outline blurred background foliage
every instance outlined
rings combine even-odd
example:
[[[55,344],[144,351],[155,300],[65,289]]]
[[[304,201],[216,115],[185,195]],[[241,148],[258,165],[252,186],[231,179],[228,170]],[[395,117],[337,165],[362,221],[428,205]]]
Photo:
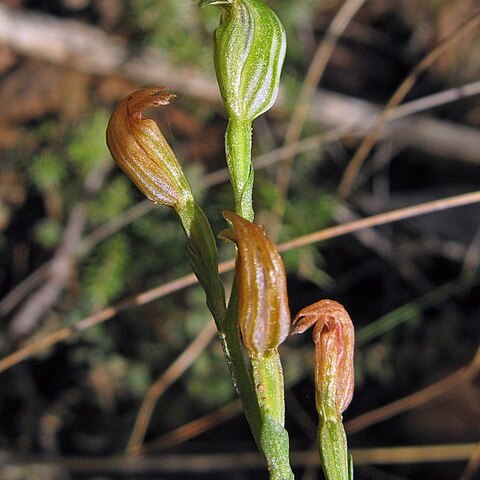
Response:
[[[149,208],[140,194],[111,161],[104,140],[109,113],[123,96],[142,85],[121,76],[89,75],[71,65],[53,65],[19,53],[0,43],[0,229],[1,357],[31,341],[129,297],[189,273],[185,258],[183,235],[172,212],[164,208]],[[478,263],[465,261],[470,248],[478,249],[478,206],[380,227],[368,236],[349,236],[286,252],[292,313],[321,298],[332,297],[346,305],[361,338],[363,328],[374,323],[373,336],[360,344],[356,355],[357,391],[346,419],[392,401],[436,381],[470,361],[479,341]],[[87,456],[121,454],[125,449],[141,402],[150,386],[197,336],[210,317],[197,286],[141,306],[136,306],[0,374],[0,454]],[[480,164],[444,159],[386,138],[372,155],[369,174],[349,202],[349,217],[339,217],[335,189],[359,139],[348,137],[297,155],[279,241],[288,240],[356,217],[479,188]],[[475,0],[371,1],[366,3],[337,46],[322,80],[322,87],[353,98],[385,103],[399,82],[438,41],[479,10]],[[211,37],[219,19],[214,9],[199,10],[192,0],[66,0],[46,1],[8,0],[5,8],[85,22],[128,42],[132,54],[152,48],[166,54],[174,64],[213,74]],[[217,233],[225,226],[219,212],[232,207],[230,188],[225,184],[206,189],[201,176],[223,167],[223,109],[176,90],[174,77],[169,88],[181,98],[155,117],[180,159]],[[270,1],[287,29],[289,45],[283,84],[286,90],[284,108],[258,121],[254,141],[255,156],[281,146],[289,118],[316,47],[343,2],[332,0]],[[435,402],[350,437],[352,447],[478,441],[480,418],[478,387],[462,387],[447,401]],[[187,371],[160,399],[148,427],[147,442],[236,399],[218,342],[212,342]],[[284,361],[290,387],[287,397],[287,413],[293,449],[309,448],[314,438],[315,409],[310,371],[311,344],[308,335],[286,342]],[[478,31],[459,47],[445,54],[415,86],[409,99],[480,78],[480,43]],[[178,452],[222,452],[253,451],[254,445],[240,416],[174,449]],[[267,224],[276,192],[275,165],[257,172],[255,197],[258,222]],[[475,98],[440,107],[431,114],[464,127],[480,126],[480,102]],[[408,465],[375,470],[359,469],[357,478],[426,478],[423,467]],[[464,466],[456,462],[447,468],[431,467],[429,478],[456,478]],[[44,266],[60,256],[66,266],[60,278]],[[132,208],[144,212],[120,228],[115,226]],[[305,136],[322,132],[326,127],[313,122],[306,124]],[[231,246],[219,244],[222,259],[233,255]],[[443,285],[451,286],[422,302],[422,298]],[[250,478],[248,470],[238,469],[232,478]],[[75,478],[52,472],[42,478]],[[15,478],[36,478],[20,472]]]

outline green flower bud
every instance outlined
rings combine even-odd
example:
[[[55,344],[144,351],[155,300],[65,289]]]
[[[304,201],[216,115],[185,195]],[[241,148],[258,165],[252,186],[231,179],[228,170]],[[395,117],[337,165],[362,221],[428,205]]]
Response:
[[[193,198],[190,186],[176,157],[154,120],[142,117],[142,111],[147,108],[167,105],[174,94],[162,93],[166,87],[155,87],[142,89],[131,94],[121,101],[111,116],[107,129],[107,144],[112,156],[120,167],[146,197],[156,203],[172,207],[177,210],[181,209],[188,203],[192,202]]]
[[[282,259],[275,246],[267,237],[262,228],[246,220],[232,212],[223,212],[224,218],[232,223],[233,229],[224,230],[219,236],[223,239],[231,241],[237,244],[238,250],[238,257],[236,263],[236,274],[238,283],[239,299],[239,306],[238,319],[243,342],[251,356],[261,356],[280,345],[288,335],[291,324],[286,285],[286,274]]]
[[[217,78],[225,105],[230,116],[245,121],[252,121],[270,108],[275,101],[278,93],[280,75],[286,53],[286,38],[284,28],[275,13],[260,0],[201,0],[200,7],[214,5],[222,9],[220,24],[215,32],[214,45],[214,58]]]

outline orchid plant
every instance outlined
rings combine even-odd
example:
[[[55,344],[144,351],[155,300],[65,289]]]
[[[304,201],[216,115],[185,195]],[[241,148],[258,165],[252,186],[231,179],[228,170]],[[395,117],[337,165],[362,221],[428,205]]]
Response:
[[[254,173],[251,156],[253,120],[268,110],[276,100],[286,48],[285,31],[276,14],[261,0],[201,0],[200,7],[217,6],[220,10],[220,22],[214,36],[214,61],[219,87],[228,116],[225,140],[225,151],[235,205],[235,212],[222,212],[228,226],[218,237],[234,244],[237,252],[234,285],[227,305],[224,287],[219,275],[217,246],[209,221],[196,201],[181,166],[155,121],[144,117],[142,113],[146,108],[167,105],[175,95],[167,92],[165,87],[146,88],[131,94],[120,103],[112,115],[107,130],[107,145],[117,164],[141,191],[153,202],[172,208],[177,215],[185,233],[188,260],[205,293],[207,305],[215,321],[227,363],[254,438],[266,462],[271,480],[289,480],[294,478],[289,459],[289,437],[284,425],[285,414],[283,373],[278,347],[291,333],[301,333],[315,324],[313,336],[315,345],[314,366],[317,410],[319,415],[318,442],[321,461],[325,476],[330,480],[347,480],[353,477],[341,415],[350,402],[353,392],[353,364],[354,330],[349,316],[341,305],[331,300],[323,300],[300,311],[292,326],[287,294],[285,269],[280,254],[261,226],[255,224],[252,198]]]

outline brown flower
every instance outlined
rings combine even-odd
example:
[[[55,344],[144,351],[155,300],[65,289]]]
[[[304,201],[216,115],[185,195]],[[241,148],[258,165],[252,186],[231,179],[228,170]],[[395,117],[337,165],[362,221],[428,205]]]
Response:
[[[353,324],[348,314],[342,305],[332,300],[322,300],[301,310],[294,319],[294,327],[292,333],[302,333],[315,324],[313,331],[313,338],[315,345],[315,352],[314,365],[317,411],[324,413],[333,410],[339,414],[346,410],[353,396],[354,384],[354,366],[353,362],[354,348],[354,329]]]
[[[165,87],[153,87],[136,91],[121,101],[111,116],[107,129],[107,144],[110,151],[117,164],[144,194],[153,202],[177,208],[192,198],[191,189],[173,152],[154,120],[142,117],[142,111],[149,107],[156,107],[167,104],[176,95],[164,92]]]
[[[246,220],[232,212],[223,212],[223,217],[232,223],[233,228],[224,231],[220,234],[220,238],[236,243],[238,248],[238,257],[236,263],[236,273],[239,291],[239,323],[243,342],[249,351],[250,355],[262,355],[269,350],[278,347],[288,336],[291,323],[288,302],[286,284],[286,275],[282,259],[275,246],[267,237],[262,228]]]

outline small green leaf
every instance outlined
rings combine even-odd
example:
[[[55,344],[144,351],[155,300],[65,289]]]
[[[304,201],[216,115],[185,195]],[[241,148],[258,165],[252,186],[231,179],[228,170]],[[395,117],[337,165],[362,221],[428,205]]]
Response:
[[[349,457],[347,449],[347,442],[341,416],[324,419],[320,418],[318,432],[318,443],[323,471],[327,480],[349,480],[352,467],[349,461]]]
[[[260,440],[261,447],[265,454],[270,475],[269,480],[294,480],[294,476],[289,463],[289,438],[287,430],[275,419],[267,415],[264,419],[264,423]]]

